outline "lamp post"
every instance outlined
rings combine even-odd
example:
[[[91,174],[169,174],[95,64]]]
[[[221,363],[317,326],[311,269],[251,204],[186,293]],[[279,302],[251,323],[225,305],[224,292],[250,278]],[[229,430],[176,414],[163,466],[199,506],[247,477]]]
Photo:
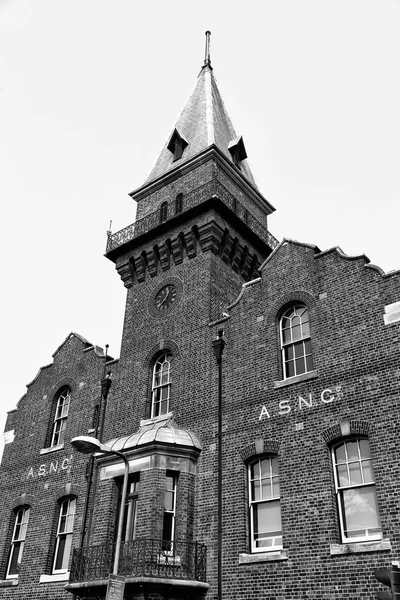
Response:
[[[98,439],[88,436],[79,436],[71,439],[71,446],[79,452],[85,454],[99,453],[104,454],[113,454],[121,458],[124,462],[124,475],[121,499],[121,505],[118,524],[117,538],[116,542],[113,569],[113,574],[118,575],[119,560],[122,540],[122,534],[124,515],[124,509],[127,495],[129,471],[129,462],[127,458],[123,453],[113,450],[105,444],[102,444]]]
[[[222,462],[223,458],[222,451],[222,431],[223,421],[222,388],[222,357],[225,345],[225,342],[223,338],[223,330],[219,330],[217,339],[212,342],[212,346],[218,367],[218,570],[217,594],[218,600],[222,600],[222,530],[223,508],[223,494],[222,485],[223,481],[222,472]]]

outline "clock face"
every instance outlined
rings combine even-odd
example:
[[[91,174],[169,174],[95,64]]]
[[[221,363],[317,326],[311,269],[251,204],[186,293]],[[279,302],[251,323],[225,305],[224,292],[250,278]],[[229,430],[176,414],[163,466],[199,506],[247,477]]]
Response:
[[[168,284],[163,287],[155,296],[155,305],[157,310],[162,311],[170,307],[175,301],[177,296],[177,292],[176,287],[172,284]]]

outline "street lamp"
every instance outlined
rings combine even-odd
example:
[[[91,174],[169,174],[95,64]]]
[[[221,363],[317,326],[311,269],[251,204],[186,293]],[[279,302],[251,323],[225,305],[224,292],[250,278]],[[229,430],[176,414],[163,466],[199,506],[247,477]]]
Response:
[[[129,468],[129,462],[127,458],[123,453],[113,450],[105,444],[102,444],[98,439],[88,436],[79,436],[71,439],[71,445],[79,452],[85,454],[99,453],[104,454],[113,454],[121,458],[124,462],[124,475],[119,518],[118,524],[118,528],[113,569],[113,574],[118,576],[119,559],[122,539],[122,535],[124,515],[124,511],[126,500],[128,486]]]

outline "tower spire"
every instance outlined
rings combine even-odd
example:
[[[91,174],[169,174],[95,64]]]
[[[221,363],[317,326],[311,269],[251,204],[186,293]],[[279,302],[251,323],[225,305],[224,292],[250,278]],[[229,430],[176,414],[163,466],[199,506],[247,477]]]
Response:
[[[205,34],[206,38],[205,49],[205,53],[204,66],[208,66],[211,67],[210,48],[210,40],[211,32],[206,30]]]

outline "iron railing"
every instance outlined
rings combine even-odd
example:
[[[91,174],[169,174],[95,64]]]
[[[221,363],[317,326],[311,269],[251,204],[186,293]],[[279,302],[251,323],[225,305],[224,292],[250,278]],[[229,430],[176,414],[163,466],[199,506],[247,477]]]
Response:
[[[176,541],[172,543],[154,539],[140,538],[132,541],[122,543],[118,573],[127,577],[143,577],[191,580],[206,582],[206,567],[207,549],[205,545],[197,542]],[[97,581],[106,579],[112,571],[114,548],[111,544],[74,548],[70,576],[70,583]]]
[[[219,180],[213,180],[184,195],[179,212],[184,212],[210,199],[214,194],[240,218],[240,219],[248,225],[250,229],[268,244],[273,251],[280,242],[267,230],[265,226],[240,203]],[[156,210],[121,230],[113,234],[108,231],[106,253],[120,246],[138,236],[156,227],[160,224],[160,211]],[[175,205],[175,200],[168,202],[166,214],[166,220],[176,216]]]

